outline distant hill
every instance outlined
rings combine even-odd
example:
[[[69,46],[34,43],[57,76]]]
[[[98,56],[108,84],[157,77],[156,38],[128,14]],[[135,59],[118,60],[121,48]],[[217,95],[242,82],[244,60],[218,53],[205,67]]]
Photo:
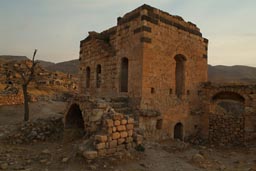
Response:
[[[0,55],[0,60],[3,61],[11,61],[15,60],[19,61],[23,60],[27,60],[29,59],[25,56],[20,56],[6,55]]]
[[[230,83],[240,83],[238,82],[245,83],[256,83],[256,67],[251,67],[239,65],[233,66],[226,66],[220,65],[214,66],[208,65],[208,80],[212,82],[217,82],[221,83],[225,82]],[[58,71],[65,73],[76,74],[78,74],[79,66],[79,60],[72,60],[64,62],[56,63],[56,64],[51,62],[39,60],[40,65],[46,69],[53,72]],[[13,60],[22,60],[29,59],[25,56],[18,56],[4,55],[0,55],[0,61]]]
[[[58,63],[45,67],[46,69],[53,72],[56,71],[65,72],[63,73],[77,74],[78,72],[79,64],[79,60],[72,60],[70,61],[69,61]]]
[[[223,82],[236,83],[240,82],[247,83],[256,83],[256,67],[251,67],[239,65],[233,66],[225,66],[221,65],[213,66],[209,65],[208,68],[208,77],[209,81],[214,82]]]
[[[55,63],[41,60],[37,60],[42,67],[46,68],[52,65],[55,65]]]

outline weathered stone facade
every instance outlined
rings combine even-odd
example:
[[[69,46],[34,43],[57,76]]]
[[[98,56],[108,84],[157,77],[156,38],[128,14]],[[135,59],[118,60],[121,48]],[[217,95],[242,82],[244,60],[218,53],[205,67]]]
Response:
[[[255,133],[256,124],[250,121],[255,119],[256,108],[254,99],[255,91],[255,86],[248,100],[247,96],[248,87],[245,91],[242,86],[237,86],[236,91],[243,91],[237,94],[242,94],[234,104],[223,102],[218,106],[228,105],[228,108],[232,108],[228,113],[214,112],[213,106],[216,106],[217,102],[224,97],[214,96],[226,89],[222,87],[207,87],[207,60],[208,40],[203,38],[199,28],[194,24],[190,22],[185,22],[180,16],[174,16],[160,10],[147,5],[144,5],[132,11],[117,19],[117,25],[107,30],[100,33],[90,32],[88,37],[81,41],[80,46],[80,79],[79,88],[80,94],[88,97],[102,99],[115,109],[134,116],[142,133],[147,138],[159,140],[169,138],[174,138],[184,140],[194,135],[198,135],[213,142],[229,143],[237,139],[239,143],[251,138]],[[90,125],[88,129],[100,123],[93,124],[88,117],[94,117],[94,113],[89,112],[84,117],[84,124]],[[112,101],[113,98],[125,98],[125,103],[117,101]],[[81,111],[86,112],[86,107],[80,105]],[[231,113],[237,109],[239,110],[235,117]],[[99,122],[102,116],[97,114]],[[93,108],[98,111],[97,106]],[[79,100],[75,103],[82,103]]]
[[[173,137],[173,130],[177,122],[187,126],[183,135],[189,135],[193,130],[191,122],[195,122],[196,119],[189,116],[190,112],[193,108],[197,108],[199,83],[207,81],[207,52],[208,40],[202,37],[199,28],[190,22],[186,22],[180,17],[171,15],[147,5],[144,5],[118,18],[118,25],[101,33],[89,32],[89,36],[85,39],[81,41],[80,58],[80,92],[89,95],[97,97],[109,97],[124,96],[129,97],[130,107],[134,109],[147,110],[154,110],[161,113],[162,125],[161,134],[163,137]]]

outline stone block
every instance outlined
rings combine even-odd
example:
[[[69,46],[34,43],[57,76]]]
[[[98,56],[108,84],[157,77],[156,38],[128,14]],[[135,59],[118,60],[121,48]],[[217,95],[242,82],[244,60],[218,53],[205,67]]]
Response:
[[[129,137],[132,137],[133,135],[133,130],[128,130],[127,132]]]
[[[122,119],[121,122],[122,126],[123,125],[127,124],[127,120],[126,119]]]
[[[118,145],[123,144],[125,141],[125,139],[123,138],[119,138],[118,141]]]
[[[134,124],[134,119],[129,117],[128,120],[128,124]]]
[[[120,137],[123,138],[127,137],[128,135],[129,134],[125,131],[121,132],[120,133]]]
[[[118,132],[116,132],[112,134],[112,139],[115,140],[119,138],[120,138],[120,133]]]
[[[115,126],[119,126],[120,124],[120,120],[115,120],[114,123]]]
[[[108,137],[104,135],[96,135],[95,138],[96,141],[101,142],[106,142],[108,139]]]
[[[106,147],[105,144],[106,143],[98,143],[100,144],[96,144],[96,149],[99,150],[104,149]]]
[[[90,116],[90,121],[94,121],[93,122],[100,120],[104,112],[104,110],[102,109],[93,109],[91,117]]]
[[[109,130],[108,131],[107,130],[108,134],[112,134],[113,132],[113,128],[112,127],[107,129]]]
[[[125,125],[119,125],[118,127],[117,125],[117,130],[120,131],[125,131],[126,129]]]
[[[102,150],[98,150],[98,156],[105,156],[107,154],[107,150],[105,149],[100,149]]]
[[[127,130],[133,130],[134,126],[133,124],[127,124],[126,127]]]
[[[124,117],[122,116],[124,115],[117,113],[113,115],[113,119],[115,120],[119,120],[119,121]]]
[[[126,139],[126,143],[130,143],[133,142],[133,138],[131,137],[127,137]]]
[[[109,148],[111,149],[107,149],[107,154],[111,155],[112,154],[116,153],[117,149],[115,148]]]
[[[112,119],[106,119],[105,122],[106,126],[109,127],[113,127],[114,124]]]
[[[126,147],[125,144],[122,144],[117,146],[117,150],[118,152],[123,151],[124,151]]]
[[[117,140],[111,140],[113,141],[109,142],[109,148],[112,149],[110,148],[115,148],[117,145]]]
[[[107,106],[107,103],[101,102],[99,103],[97,103],[97,107],[101,109],[103,109],[107,108],[108,104]]]
[[[112,131],[114,134],[117,130],[117,128],[115,127],[114,128],[113,126]]]
[[[97,151],[85,151],[83,154],[84,157],[89,160],[95,159],[98,155]]]

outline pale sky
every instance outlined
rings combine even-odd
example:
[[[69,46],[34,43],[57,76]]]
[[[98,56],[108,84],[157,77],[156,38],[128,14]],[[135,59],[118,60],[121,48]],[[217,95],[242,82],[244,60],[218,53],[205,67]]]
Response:
[[[31,57],[34,49],[38,49],[37,59],[55,62],[60,62],[78,58],[79,54],[79,46],[80,40],[84,39],[87,35],[88,31],[95,31],[100,32],[113,26],[116,25],[117,17],[122,16],[126,13],[146,3],[147,4],[165,11],[171,14],[182,16],[184,20],[194,22],[201,30],[203,36],[209,39],[209,47],[208,62],[212,65],[246,65],[256,67],[256,0],[146,0],[49,0],[0,0],[0,55],[22,55]]]

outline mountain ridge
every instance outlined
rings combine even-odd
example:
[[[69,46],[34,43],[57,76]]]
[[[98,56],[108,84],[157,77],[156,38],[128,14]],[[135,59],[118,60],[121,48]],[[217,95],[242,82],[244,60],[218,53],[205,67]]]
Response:
[[[241,83],[256,83],[256,67],[247,66],[241,65],[228,66],[222,65],[208,65],[208,81],[212,82],[223,83]],[[78,74],[79,68],[79,60],[77,59],[73,59],[73,60],[56,63],[50,62],[48,61],[38,60],[41,66],[50,71],[55,72],[57,71],[72,74]],[[25,56],[1,55],[0,55],[0,61],[15,60],[22,60],[29,59]]]

